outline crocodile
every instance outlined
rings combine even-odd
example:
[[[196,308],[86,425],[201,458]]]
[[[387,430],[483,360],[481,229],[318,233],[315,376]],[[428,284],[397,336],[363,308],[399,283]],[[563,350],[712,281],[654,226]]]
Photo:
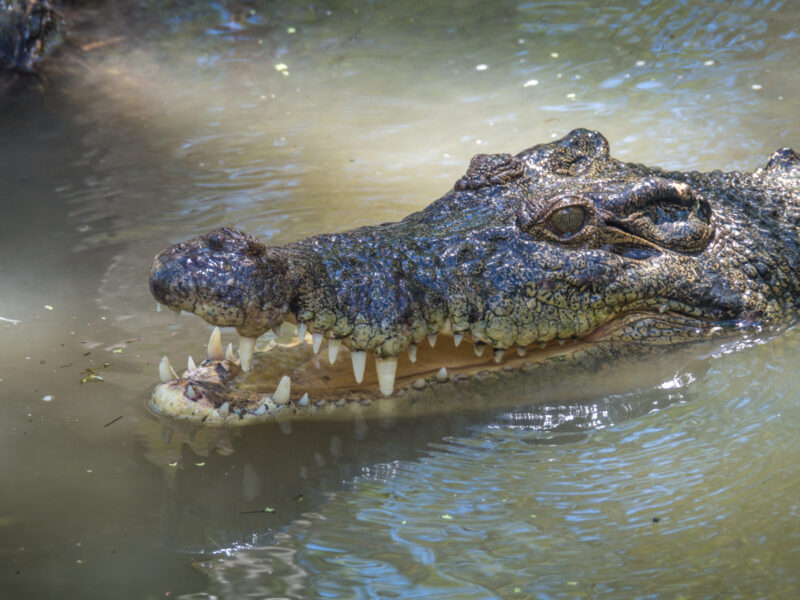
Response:
[[[178,244],[157,255],[150,270],[150,289],[158,302],[177,312],[190,311],[214,326],[204,360],[199,366],[191,359],[180,377],[165,356],[159,366],[160,382],[149,403],[158,414],[210,423],[240,424],[271,421],[447,410],[442,398],[461,403],[469,386],[478,384],[483,404],[492,404],[496,381],[519,377],[522,389],[541,386],[546,373],[559,386],[579,367],[597,369],[627,356],[644,356],[698,341],[769,326],[781,327],[793,323],[800,304],[800,155],[789,147],[775,151],[764,166],[751,172],[679,172],[613,159],[604,135],[578,128],[561,139],[533,146],[517,154],[477,154],[450,191],[422,210],[396,222],[313,236],[278,248],[234,228],[223,227]],[[222,345],[219,327],[234,327],[239,335],[238,353]],[[280,339],[273,330],[290,323],[296,327],[293,339]],[[371,354],[375,368],[366,369]]]

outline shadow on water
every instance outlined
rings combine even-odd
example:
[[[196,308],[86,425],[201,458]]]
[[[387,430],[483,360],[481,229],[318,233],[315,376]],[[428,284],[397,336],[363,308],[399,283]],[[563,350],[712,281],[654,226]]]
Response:
[[[0,597],[128,598],[357,597],[561,598],[798,597],[799,534],[797,332],[687,353],[562,382],[551,389],[529,378],[485,394],[504,408],[382,422],[292,424],[290,433],[264,426],[231,433],[163,425],[143,408],[161,356],[200,355],[209,333],[200,320],[155,312],[145,279],[152,256],[169,244],[221,225],[238,225],[272,243],[404,217],[449,189],[476,152],[514,152],[581,126],[601,129],[618,157],[676,168],[755,168],[778,146],[798,145],[796,51],[800,17],[788,4],[629,2],[594,7],[586,3],[389,3],[333,2],[307,6],[289,2],[156,5],[147,2],[84,6],[74,43],[46,73],[46,91],[21,90],[0,100],[0,322],[0,474]]]

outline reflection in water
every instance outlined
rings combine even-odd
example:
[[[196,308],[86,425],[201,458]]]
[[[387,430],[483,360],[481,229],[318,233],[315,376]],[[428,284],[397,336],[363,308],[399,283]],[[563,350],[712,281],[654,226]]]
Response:
[[[581,126],[602,130],[620,157],[673,168],[755,168],[778,146],[799,145],[800,88],[795,73],[800,14],[792,3],[676,3],[627,1],[612,6],[579,2],[323,3],[310,6],[289,2],[155,6],[150,3],[110,5],[95,36],[116,42],[73,55],[65,74],[52,73],[49,93],[3,97],[0,113],[0,240],[0,317],[0,340],[1,454],[5,489],[0,498],[0,589],[7,597],[86,597],[90,588],[115,590],[115,597],[345,597],[741,597],[795,598],[800,595],[798,534],[797,331],[733,352],[685,356],[672,368],[646,365],[608,390],[608,372],[586,382],[585,393],[560,396],[557,388],[542,406],[387,423],[295,424],[290,435],[269,426],[232,434],[162,427],[144,408],[160,355],[199,355],[209,334],[200,320],[154,312],[145,274],[154,253],[176,241],[230,223],[278,244],[316,233],[401,218],[449,189],[476,152],[513,152]],[[96,369],[104,381],[79,384],[86,368]]]
[[[789,367],[785,352],[798,343],[795,335],[713,362],[711,368],[726,377],[668,383],[687,402],[574,436],[593,416],[593,409],[548,411],[533,409],[531,415],[561,412],[560,422],[526,427],[486,425],[427,443],[414,460],[403,459],[384,475],[355,478],[351,487],[330,496],[322,508],[312,507],[270,543],[201,563],[216,583],[210,591],[222,598],[262,593],[290,597],[405,597],[412,590],[421,597],[656,597],[686,594],[692,597],[715,597],[724,589],[726,596],[752,598],[770,590],[769,597],[792,598],[798,587],[797,552],[800,536],[793,524],[800,514],[796,499],[800,470],[796,460],[784,460],[787,446],[795,447],[798,382],[756,384],[752,373]],[[656,404],[663,399],[652,389],[647,400],[634,396],[616,398],[619,403]],[[763,493],[774,486],[782,491],[777,495]]]

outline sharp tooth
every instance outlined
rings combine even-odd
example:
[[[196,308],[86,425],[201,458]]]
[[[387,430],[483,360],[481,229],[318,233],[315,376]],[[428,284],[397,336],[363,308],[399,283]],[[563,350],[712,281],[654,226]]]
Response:
[[[351,357],[354,376],[357,383],[362,383],[366,362],[366,352],[362,351],[352,351],[350,355]]]
[[[177,375],[173,369],[167,356],[163,356],[159,364],[159,375],[161,383],[166,383],[173,380],[178,378]]]
[[[313,350],[315,354],[319,353],[320,348],[323,340],[323,335],[320,333],[312,333],[312,342]]]
[[[538,343],[538,347],[541,349],[545,349],[547,346],[547,342],[546,342],[543,341]]]
[[[437,334],[433,333],[435,334],[429,334],[427,337],[429,343],[431,347],[435,347],[435,346],[437,339]]]
[[[297,334],[298,340],[302,343],[304,340],[307,328],[306,324],[304,323],[299,323],[297,326]]]
[[[217,410],[221,416],[227,416],[229,413],[229,402],[224,402]]]
[[[385,396],[389,396],[392,394],[397,366],[397,357],[381,358],[376,357],[376,369],[378,377],[380,391]]]
[[[419,378],[412,383],[412,387],[415,389],[420,390],[425,388],[427,384],[426,380],[423,378]]]
[[[196,365],[191,355],[188,356],[187,365],[187,370],[190,371],[196,370]]]
[[[194,388],[191,385],[187,385],[185,395],[186,396],[193,399],[196,396]]]
[[[304,393],[303,395],[297,403],[298,406],[304,407],[308,405],[309,403],[309,398],[308,393]]]
[[[476,355],[476,356],[480,357],[483,355],[485,348],[485,344],[475,344],[474,347],[474,351]]]
[[[496,363],[500,363],[504,354],[505,350],[503,349],[495,349],[494,352],[494,360]]]
[[[221,340],[221,334],[219,328],[215,327],[210,336],[207,347],[207,358],[211,360],[221,361],[224,357]]]
[[[233,348],[232,343],[229,343],[226,348],[225,357],[227,360],[231,361],[235,360],[235,356]]]
[[[250,370],[251,362],[256,342],[256,338],[240,336],[238,350],[241,368],[246,372]]]
[[[328,344],[328,356],[330,364],[334,364],[341,346],[341,340],[333,338],[330,338]]]
[[[281,379],[272,398],[275,404],[287,404],[289,400],[291,388],[291,378],[285,374]]]
[[[157,302],[156,305],[156,312],[161,312],[162,308],[162,306],[161,304]]]
[[[564,345],[566,340],[561,338],[558,339],[558,344],[562,346]]]
[[[446,367],[442,367],[436,374],[435,376],[436,380],[440,382],[444,382],[448,380],[448,375]]]
[[[667,309],[667,305],[665,304],[661,304],[663,305],[659,306],[659,313],[663,314]]]
[[[417,359],[417,346],[414,344],[410,344],[407,349],[409,359],[411,363],[415,363]]]
[[[259,408],[254,411],[253,410],[253,414],[257,416],[261,416],[265,414],[267,410],[267,408],[266,404],[262,404]]]
[[[524,347],[517,346],[516,350],[518,355],[521,357],[523,357],[526,355],[527,349],[528,348]]]
[[[454,343],[455,347],[458,347],[463,339],[463,334],[459,333],[455,333],[453,336]]]

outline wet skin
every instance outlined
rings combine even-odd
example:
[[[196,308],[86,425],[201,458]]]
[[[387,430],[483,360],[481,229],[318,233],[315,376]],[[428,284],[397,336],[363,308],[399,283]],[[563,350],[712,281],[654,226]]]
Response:
[[[264,420],[279,414],[332,416],[355,403],[365,407],[384,396],[399,400],[410,395],[419,403],[437,382],[452,383],[504,369],[523,371],[579,359],[597,364],[648,348],[670,346],[760,324],[792,322],[799,306],[800,156],[788,147],[774,152],[766,166],[751,173],[674,173],[612,159],[606,139],[597,132],[575,130],[561,140],[532,147],[516,155],[477,155],[452,190],[426,208],[397,222],[308,238],[282,247],[271,247],[236,229],[222,228],[177,245],[159,254],[151,267],[150,288],[156,299],[170,308],[195,313],[216,326],[235,327],[242,338],[241,361],[226,356],[213,340],[206,363],[178,379],[162,364],[162,384],[154,393],[153,407],[161,413],[209,421]],[[308,330],[312,343],[256,355],[256,367],[248,375],[254,339],[286,321],[300,324],[300,343]],[[333,359],[341,346],[350,351],[355,379],[332,367],[317,374],[309,366],[324,339]],[[441,333],[454,338],[425,351],[425,359],[414,363],[418,344]],[[376,377],[362,379],[367,355],[376,356]],[[280,378],[279,365],[293,380],[272,394]]]

